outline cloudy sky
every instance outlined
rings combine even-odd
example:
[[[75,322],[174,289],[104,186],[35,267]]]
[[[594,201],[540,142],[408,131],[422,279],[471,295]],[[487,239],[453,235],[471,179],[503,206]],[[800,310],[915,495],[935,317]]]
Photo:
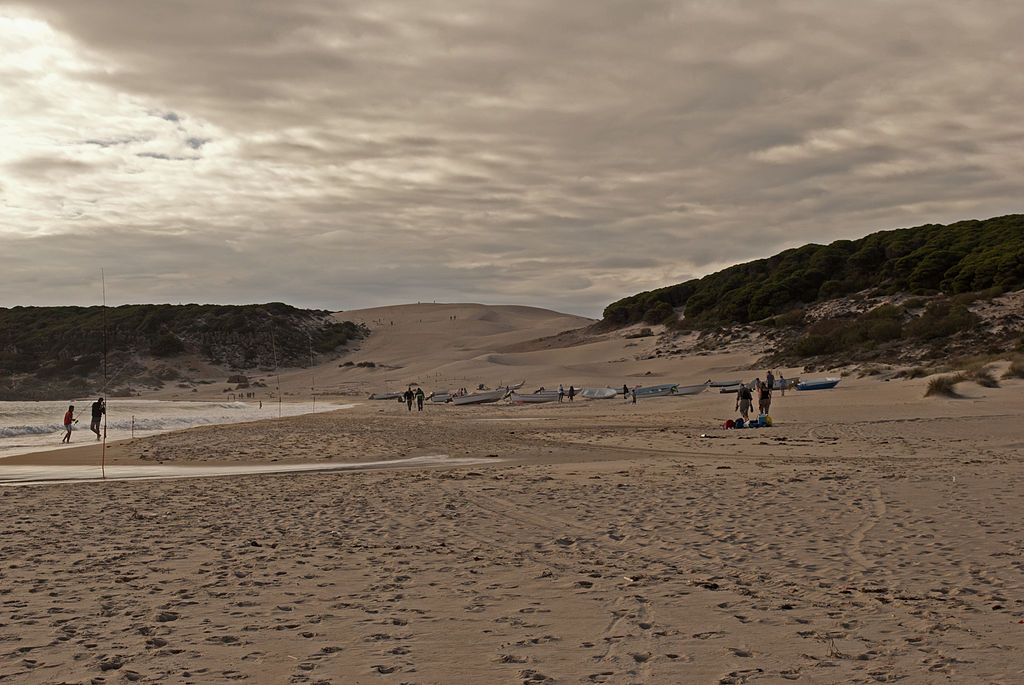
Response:
[[[0,306],[99,303],[103,273],[108,304],[160,302],[245,303],[273,301],[336,310],[420,301],[526,304],[592,316],[621,296],[681,281],[804,243],[856,238],[878,230],[1024,212],[1024,4],[1016,0],[859,0],[855,2],[808,0],[144,0],[0,0]]]

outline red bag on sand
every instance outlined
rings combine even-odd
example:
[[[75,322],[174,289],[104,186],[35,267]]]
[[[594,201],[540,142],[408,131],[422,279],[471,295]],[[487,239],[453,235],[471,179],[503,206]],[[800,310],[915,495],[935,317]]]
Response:
[[[734,428],[735,424],[734,420],[730,419],[726,421],[725,426],[726,429],[730,429]]]

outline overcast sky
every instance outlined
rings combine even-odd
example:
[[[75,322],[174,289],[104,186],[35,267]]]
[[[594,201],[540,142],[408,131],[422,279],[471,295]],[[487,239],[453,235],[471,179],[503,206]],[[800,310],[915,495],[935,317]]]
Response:
[[[31,0],[0,4],[0,306],[100,303],[105,275],[107,303],[284,303],[335,310],[423,301],[532,305],[596,317],[611,301],[807,243],[859,237],[878,230],[1024,212],[1024,1],[839,0],[663,0]]]

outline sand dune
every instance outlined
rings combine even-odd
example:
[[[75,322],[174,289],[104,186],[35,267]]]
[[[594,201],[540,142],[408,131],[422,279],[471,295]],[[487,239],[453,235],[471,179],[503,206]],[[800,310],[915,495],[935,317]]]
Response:
[[[394,402],[361,402],[355,409],[257,423],[199,428],[110,446],[108,456],[117,465],[341,464],[380,459],[397,461],[391,469],[0,488],[2,582],[0,589],[0,681],[15,683],[104,682],[410,683],[850,683],[1021,682],[1024,665],[1018,654],[1024,623],[1022,414],[1024,380],[1004,380],[997,389],[961,383],[962,399],[924,398],[925,381],[848,376],[834,391],[788,392],[772,402],[773,428],[725,431],[721,423],[735,415],[732,397],[715,393],[623,403],[620,399],[531,406],[427,407],[421,413]],[[490,383],[498,369],[525,371],[530,383],[758,375],[750,348],[690,358],[647,358],[654,341],[611,335],[568,347],[512,346],[571,328],[526,308],[466,322],[465,349],[423,352],[414,333],[429,304],[368,314],[386,322],[358,351],[395,365],[403,383],[446,367]],[[24,455],[9,463],[90,463],[95,445],[47,455]],[[396,460],[436,454],[479,459],[469,466],[424,466]],[[450,315],[438,306],[432,330],[493,308],[466,307]],[[505,327],[518,316],[531,337]]]

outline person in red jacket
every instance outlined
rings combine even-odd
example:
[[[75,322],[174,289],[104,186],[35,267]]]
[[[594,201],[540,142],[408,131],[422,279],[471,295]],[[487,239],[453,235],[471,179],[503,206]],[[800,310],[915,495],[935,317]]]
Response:
[[[70,441],[72,430],[72,424],[77,423],[77,419],[74,418],[74,406],[70,405],[64,416],[63,424],[66,431],[66,434],[62,440],[62,444],[66,443],[70,443]]]

